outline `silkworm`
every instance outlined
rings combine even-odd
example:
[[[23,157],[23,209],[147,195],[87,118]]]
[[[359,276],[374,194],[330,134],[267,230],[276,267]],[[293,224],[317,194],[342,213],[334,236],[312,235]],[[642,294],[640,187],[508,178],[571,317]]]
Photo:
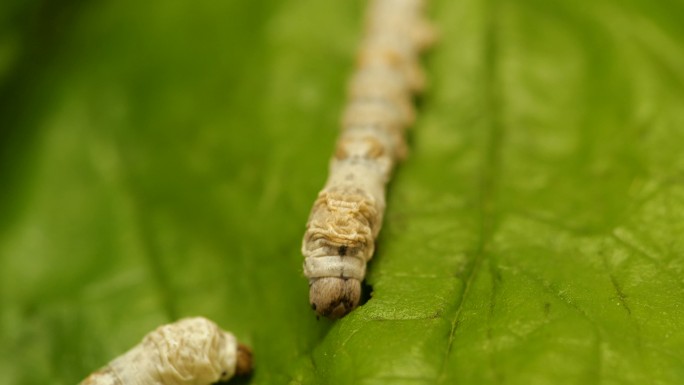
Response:
[[[422,15],[424,0],[375,0],[370,3],[366,17],[366,30],[358,52],[356,70],[349,83],[347,105],[342,117],[341,130],[334,155],[330,163],[327,182],[315,201],[307,223],[302,245],[302,253],[305,257],[303,269],[310,286],[310,303],[316,314],[334,318],[343,317],[358,305],[361,295],[361,282],[365,276],[367,262],[372,258],[376,238],[381,228],[385,207],[385,188],[395,164],[406,155],[405,130],[415,119],[413,96],[424,88],[425,78],[419,63],[419,54],[435,40],[435,32]]]
[[[251,371],[252,357],[250,349],[239,343],[232,334],[222,330],[213,322],[205,318],[196,317],[183,319],[160,327],[145,336],[140,343],[82,381],[80,385],[207,385],[220,381],[225,381],[236,375],[246,374]]]

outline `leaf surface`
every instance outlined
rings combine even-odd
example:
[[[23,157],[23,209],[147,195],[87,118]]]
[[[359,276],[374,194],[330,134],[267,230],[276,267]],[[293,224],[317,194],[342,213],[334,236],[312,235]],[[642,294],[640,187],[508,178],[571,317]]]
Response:
[[[390,183],[387,215],[367,280],[373,295],[364,305],[340,321],[316,320],[310,308],[299,248],[308,212],[324,181],[362,22],[362,2],[279,1],[185,2],[120,0],[92,2],[6,1],[0,8],[0,110],[4,120],[0,145],[0,211],[0,384],[73,384],[131,346],[156,326],[185,316],[206,315],[255,348],[257,369],[249,384],[681,384],[684,380],[684,158],[681,150],[684,136],[684,4],[672,1],[434,1],[429,9],[442,37],[425,61],[431,87],[419,101],[419,120],[410,132],[411,153]]]

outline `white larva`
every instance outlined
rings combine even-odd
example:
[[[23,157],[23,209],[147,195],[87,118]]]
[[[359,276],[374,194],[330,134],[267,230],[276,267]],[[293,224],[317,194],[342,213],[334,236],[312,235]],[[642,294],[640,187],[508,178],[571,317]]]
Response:
[[[343,316],[357,306],[361,295],[361,282],[365,276],[367,262],[373,256],[375,240],[381,228],[385,206],[385,188],[395,163],[406,155],[404,132],[413,121],[415,114],[412,97],[423,89],[425,81],[423,72],[419,65],[419,55],[434,39],[434,32],[422,13],[424,0],[375,0],[370,3],[366,19],[366,32],[358,51],[357,68],[350,81],[347,106],[342,117],[342,129],[330,167],[329,176],[311,211],[303,241],[304,272],[310,282],[310,304],[319,315],[335,318]]]
[[[85,379],[80,385],[207,385],[227,380],[237,374],[250,373],[252,364],[251,351],[246,347],[238,343],[233,335],[220,329],[214,322],[201,317],[183,319],[171,324],[163,325],[145,336],[141,343],[131,349]]]

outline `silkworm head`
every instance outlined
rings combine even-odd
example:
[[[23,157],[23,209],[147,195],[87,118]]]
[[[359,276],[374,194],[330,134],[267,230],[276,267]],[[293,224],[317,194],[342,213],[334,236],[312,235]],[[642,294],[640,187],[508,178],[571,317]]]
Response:
[[[310,286],[310,301],[312,308],[318,314],[333,319],[341,318],[350,312],[358,305],[361,295],[361,282],[353,278],[324,277],[314,280]]]
[[[242,344],[238,344],[237,351],[236,369],[235,372],[236,375],[246,375],[251,373],[253,368],[253,359],[252,352],[250,348]]]

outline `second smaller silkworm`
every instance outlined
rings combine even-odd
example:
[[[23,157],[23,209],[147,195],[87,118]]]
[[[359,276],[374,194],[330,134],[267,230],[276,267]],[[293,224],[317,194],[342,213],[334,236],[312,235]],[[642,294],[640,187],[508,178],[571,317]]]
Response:
[[[246,374],[252,371],[252,357],[250,348],[238,343],[232,334],[222,330],[213,322],[203,317],[182,319],[172,324],[163,325],[145,336],[142,342],[131,349],[85,379],[80,385],[209,385],[219,381],[225,381],[236,375]]]

